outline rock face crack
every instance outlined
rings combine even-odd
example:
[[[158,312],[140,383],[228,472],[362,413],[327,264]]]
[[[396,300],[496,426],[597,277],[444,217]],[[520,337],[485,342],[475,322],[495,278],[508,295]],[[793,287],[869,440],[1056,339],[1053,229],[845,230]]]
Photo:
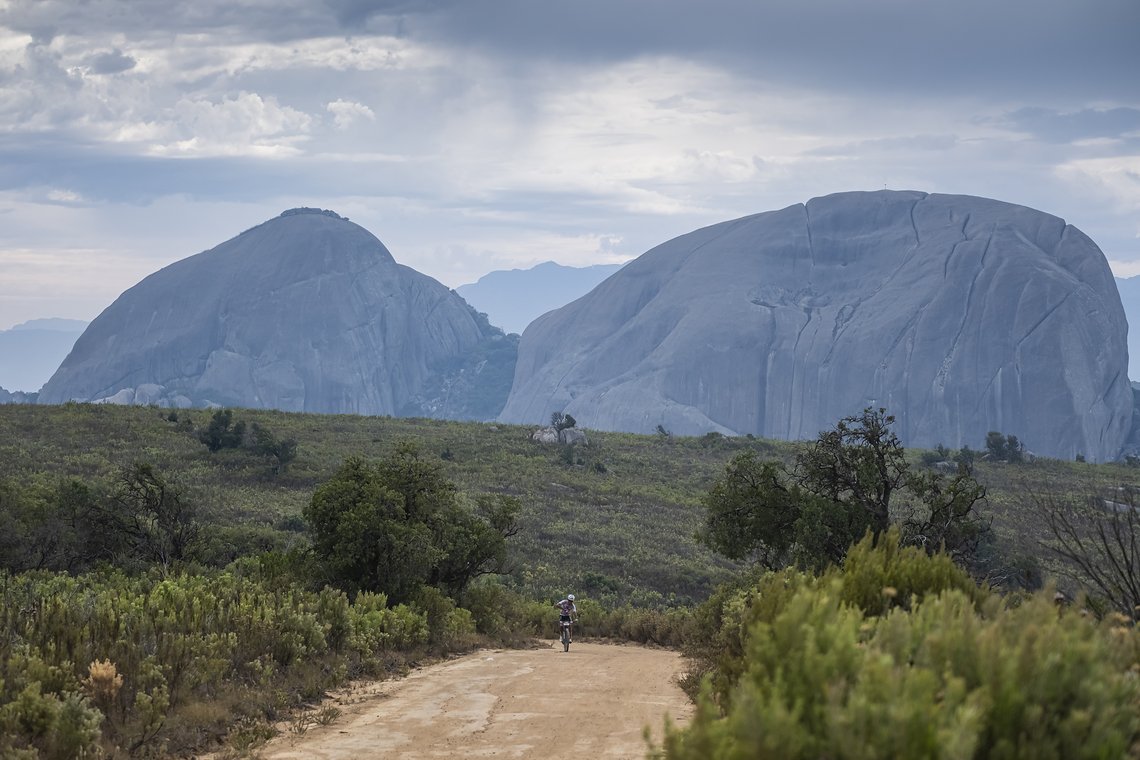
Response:
[[[1070,290],[1055,304],[1047,309],[1027,331],[1018,340],[1016,346],[1019,351],[1023,343],[1037,331],[1055,313],[1074,295],[1074,291]]]

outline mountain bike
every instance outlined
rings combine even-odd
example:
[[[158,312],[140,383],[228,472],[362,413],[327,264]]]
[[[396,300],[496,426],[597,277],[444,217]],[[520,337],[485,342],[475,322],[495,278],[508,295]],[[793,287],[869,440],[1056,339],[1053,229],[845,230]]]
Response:
[[[565,620],[560,620],[560,639],[564,648],[564,652],[568,652],[571,641],[571,630],[573,622]]]

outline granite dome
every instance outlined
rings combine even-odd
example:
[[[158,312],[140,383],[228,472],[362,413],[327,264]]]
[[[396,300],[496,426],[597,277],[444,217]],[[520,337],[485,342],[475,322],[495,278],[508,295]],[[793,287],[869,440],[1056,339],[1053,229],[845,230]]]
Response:
[[[555,410],[570,413],[583,427],[649,433],[660,425],[677,434],[720,433],[807,440],[867,406],[882,406],[897,417],[897,430],[907,446],[981,446],[989,430],[1015,434],[1036,454],[1104,460],[1115,458],[1129,431],[1132,398],[1127,376],[1126,321],[1106,258],[1089,238],[1057,217],[1020,206],[977,197],[884,191],[843,193],[701,229],[662,244],[633,261],[581,299],[535,320],[522,335],[513,389],[500,419],[507,422],[541,423]]]
[[[515,351],[506,336],[486,323],[457,295],[433,279],[397,263],[376,236],[332,212],[295,208],[207,251],[172,264],[131,287],[92,322],[40,394],[39,403],[58,403],[73,399],[182,406],[214,404],[311,412],[491,418],[500,410],[507,391]],[[503,344],[497,354],[509,364],[504,371],[483,361],[490,345]],[[476,387],[496,373],[507,375],[498,388]]]

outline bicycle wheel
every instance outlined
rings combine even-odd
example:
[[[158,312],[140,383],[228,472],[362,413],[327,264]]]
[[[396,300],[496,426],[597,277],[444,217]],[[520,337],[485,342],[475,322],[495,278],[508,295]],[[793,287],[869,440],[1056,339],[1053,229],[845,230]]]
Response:
[[[564,647],[564,651],[568,653],[570,642],[570,634],[568,626],[562,626],[561,631],[561,640]]]

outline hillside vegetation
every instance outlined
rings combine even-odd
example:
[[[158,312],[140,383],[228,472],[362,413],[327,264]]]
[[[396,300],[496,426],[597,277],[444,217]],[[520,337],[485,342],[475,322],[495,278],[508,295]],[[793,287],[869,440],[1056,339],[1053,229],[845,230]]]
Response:
[[[1102,749],[1125,747],[1136,737],[1134,676],[1139,651],[1129,617],[1092,605],[1098,624],[1072,614],[1042,631],[1059,641],[1088,642],[1068,671],[1040,669],[1047,710],[1066,721],[1026,744],[1021,733],[1037,719],[1024,700],[1002,703],[1007,686],[1039,671],[980,678],[986,663],[975,658],[920,674],[901,658],[911,649],[938,645],[935,617],[905,617],[948,590],[964,595],[945,608],[972,626],[955,647],[990,641],[990,657],[1019,659],[1035,645],[1001,633],[1026,621],[1044,626],[1052,590],[1019,596],[1059,566],[1041,542],[1050,541],[1049,506],[1100,495],[1129,503],[1136,468],[1023,459],[1015,438],[993,434],[1009,461],[977,462],[974,472],[991,496],[979,514],[992,523],[973,569],[1008,593],[1000,602],[945,556],[898,548],[898,535],[842,561],[844,575],[826,563],[763,573],[715,556],[693,537],[705,526],[718,482],[749,461],[811,463],[818,446],[707,436],[691,438],[589,432],[589,443],[573,446],[536,444],[525,427],[427,420],[305,415],[243,410],[179,410],[70,404],[0,407],[0,755],[26,758],[188,756],[226,740],[232,756],[244,756],[272,733],[271,722],[293,714],[293,731],[337,716],[314,705],[325,690],[350,678],[396,672],[419,660],[486,644],[515,644],[548,629],[553,599],[570,590],[579,595],[580,622],[586,634],[685,647],[697,666],[687,684],[694,696],[704,682],[700,716],[690,733],[672,735],[660,752],[678,756],[732,756],[732,732],[764,719],[772,732],[760,743],[778,755],[797,745],[810,757],[843,746],[886,747],[895,734],[851,737],[846,727],[860,710],[887,712],[904,722],[937,712],[949,693],[969,716],[936,729],[967,757],[1008,740],[1015,749],[1079,746],[1092,732],[1110,731]],[[811,679],[787,686],[788,667],[812,671],[840,700],[789,713]],[[970,458],[971,452],[905,452],[928,487],[945,457]],[[1044,677],[1088,667],[1104,674],[1108,688],[1082,691],[1079,680]],[[914,734],[896,747],[926,757],[937,736]],[[825,650],[863,654],[834,662],[803,646],[818,630]],[[916,687],[899,693],[888,684],[913,677]],[[853,579],[838,597],[831,592],[838,577]],[[1094,708],[1104,717],[1095,726],[1080,717]],[[788,640],[761,647],[778,628]]]
[[[184,500],[205,527],[192,556],[202,564],[222,566],[238,556],[305,543],[302,512],[318,485],[329,479],[348,458],[377,461],[409,443],[434,462],[470,504],[484,494],[506,494],[520,500],[518,534],[510,540],[507,585],[537,599],[575,591],[608,602],[667,607],[703,600],[738,567],[695,542],[694,536],[706,516],[700,501],[736,454],[752,450],[760,459],[792,459],[798,444],[709,435],[701,437],[650,436],[589,431],[588,446],[541,445],[530,441],[531,427],[419,419],[297,414],[263,410],[233,410],[233,423],[262,430],[276,441],[295,441],[295,452],[287,465],[252,446],[220,447],[214,452],[203,441],[214,412],[68,403],[62,406],[0,405],[0,492],[32,509],[72,478],[91,487],[111,484],[126,468],[145,463],[182,492]],[[1058,560],[1041,546],[1051,538],[1038,503],[1045,496],[1076,499],[1140,486],[1140,468],[1042,459],[1018,464],[975,461],[974,474],[988,492],[980,513],[993,520],[993,538],[983,549],[1003,566],[1018,565],[1048,577],[1062,568]],[[12,526],[0,541],[20,542]],[[908,452],[917,467],[921,452]]]

